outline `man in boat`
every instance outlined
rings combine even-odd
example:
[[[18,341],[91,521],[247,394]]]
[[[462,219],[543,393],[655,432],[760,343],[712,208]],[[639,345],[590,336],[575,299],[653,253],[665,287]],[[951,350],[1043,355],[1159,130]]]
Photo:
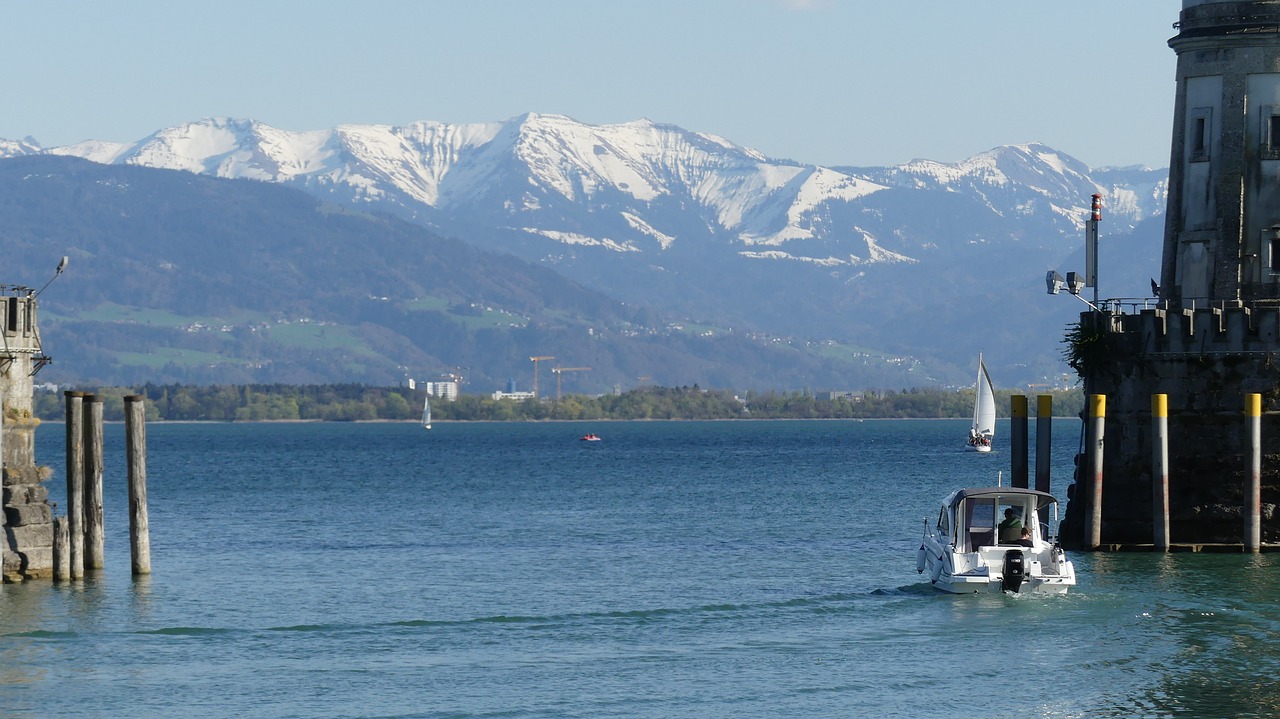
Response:
[[[1004,516],[1004,520],[999,523],[997,536],[999,542],[1016,542],[1020,534],[1019,530],[1024,530],[1020,519],[1015,513],[1013,508],[1010,507],[1005,509]]]
[[[1013,543],[1025,547],[1033,547],[1034,544],[1030,537],[1029,528],[1025,527],[1021,527],[1020,538]]]

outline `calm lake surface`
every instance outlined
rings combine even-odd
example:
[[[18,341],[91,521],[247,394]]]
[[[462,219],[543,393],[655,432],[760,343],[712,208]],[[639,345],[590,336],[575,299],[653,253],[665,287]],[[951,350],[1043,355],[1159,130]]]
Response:
[[[1167,717],[1272,717],[1280,714],[1280,555],[1074,554],[1080,585],[1065,597],[943,595],[914,571],[923,520],[954,487],[992,484],[1009,470],[1007,421],[990,456],[962,451],[968,421],[797,421],[438,424],[429,433],[411,424],[150,424],[147,429],[152,576],[136,582],[130,576],[123,426],[106,426],[107,568],[83,582],[0,586],[0,717],[422,717],[426,718]],[[1079,435],[1079,420],[1056,419],[1052,491],[1064,499]],[[63,426],[49,422],[37,432],[37,459],[55,469],[49,492],[64,507]],[[577,441],[586,430],[603,435],[602,443]]]

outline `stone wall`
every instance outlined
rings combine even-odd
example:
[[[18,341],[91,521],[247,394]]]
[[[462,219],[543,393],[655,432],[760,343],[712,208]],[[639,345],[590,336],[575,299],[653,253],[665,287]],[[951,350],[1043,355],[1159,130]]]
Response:
[[[1280,321],[1280,307],[1219,303],[1217,307],[1188,310],[1147,310],[1134,314],[1084,313],[1082,323],[1098,322],[1097,342],[1084,360],[1085,392],[1106,395],[1103,474],[1102,543],[1152,543],[1153,534],[1153,464],[1151,396],[1160,392],[1168,396],[1168,434],[1171,542],[1178,543],[1241,543],[1244,534],[1243,497],[1250,470],[1250,442],[1244,395],[1257,392],[1263,397],[1263,542],[1280,542],[1280,519],[1273,510],[1280,501]],[[1082,545],[1091,477],[1078,475],[1063,529],[1064,542]],[[1092,459],[1084,456],[1079,466],[1092,467]]]

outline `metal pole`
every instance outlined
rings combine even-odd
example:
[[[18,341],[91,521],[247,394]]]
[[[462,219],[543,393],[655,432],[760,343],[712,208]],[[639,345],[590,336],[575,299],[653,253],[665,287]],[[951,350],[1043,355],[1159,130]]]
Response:
[[[1028,400],[1026,395],[1011,395],[1011,402],[1011,483],[1013,487],[1028,488],[1029,484],[1028,439]]]
[[[1154,543],[1157,550],[1167,552],[1170,545],[1169,503],[1168,448],[1168,415],[1166,394],[1153,394],[1151,398],[1153,444],[1153,523]]]
[[[1092,194],[1090,218],[1086,225],[1086,285],[1093,288],[1093,305],[1096,309],[1099,301],[1098,278],[1098,228],[1101,218],[1101,204],[1102,198],[1100,194]]]
[[[1261,548],[1261,394],[1251,393],[1246,395],[1246,414],[1248,418],[1250,437],[1251,460],[1249,488],[1246,494],[1247,503],[1244,509],[1245,519],[1245,551],[1259,552]]]
[[[1050,493],[1052,437],[1052,395],[1041,395],[1037,399],[1037,432],[1036,473],[1035,490]]]
[[[1091,428],[1090,439],[1092,446],[1088,448],[1091,461],[1092,481],[1089,506],[1090,511],[1087,517],[1087,536],[1088,548],[1096,549],[1102,545],[1101,536],[1103,483],[1103,461],[1105,422],[1105,409],[1106,399],[1105,395],[1095,394],[1089,396],[1089,413]]]

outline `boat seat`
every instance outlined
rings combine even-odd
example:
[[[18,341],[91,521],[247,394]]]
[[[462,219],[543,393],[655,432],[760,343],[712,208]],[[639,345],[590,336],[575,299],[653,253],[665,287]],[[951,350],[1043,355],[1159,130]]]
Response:
[[[984,546],[991,546],[993,543],[994,532],[990,530],[983,531],[979,530],[970,530],[970,543],[971,551],[977,551],[978,548]]]

